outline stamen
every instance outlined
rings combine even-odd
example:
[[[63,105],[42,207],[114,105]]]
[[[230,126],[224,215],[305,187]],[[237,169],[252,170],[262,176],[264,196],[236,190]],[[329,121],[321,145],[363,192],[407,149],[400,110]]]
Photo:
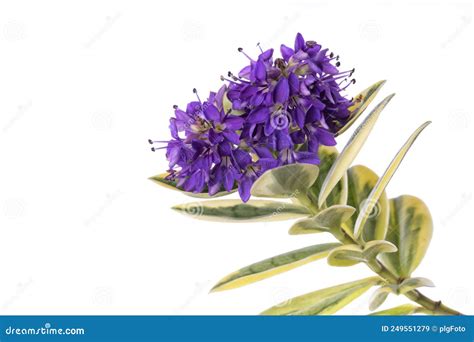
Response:
[[[245,56],[251,61],[253,61],[251,57],[250,59],[250,56],[247,55],[243,50],[243,48],[239,47],[238,50],[240,52]]]
[[[240,83],[234,82],[236,81],[225,77],[222,74],[220,77],[221,82],[222,81],[226,81],[233,84],[237,84],[237,85]]]
[[[339,90],[343,91],[352,84],[355,84],[356,83],[356,79],[351,79],[348,83],[347,85],[346,85],[342,88]]]
[[[236,77],[237,76],[229,76],[233,78],[231,79],[227,78],[221,75],[220,78],[221,81],[226,81],[233,84],[240,85],[242,84],[240,83],[245,83],[250,84],[250,82]]]
[[[231,71],[228,71],[228,77],[232,78],[234,81],[240,81],[240,78],[235,76]]]
[[[196,88],[193,88],[193,92],[196,96],[198,100],[198,101],[202,106],[202,103],[199,96]]]
[[[150,139],[148,139],[148,143],[151,144],[162,143],[166,143],[166,144],[170,142],[168,141],[157,141]]]
[[[261,53],[263,53],[263,51],[260,45],[260,41],[258,44],[257,42],[257,47],[259,48]]]

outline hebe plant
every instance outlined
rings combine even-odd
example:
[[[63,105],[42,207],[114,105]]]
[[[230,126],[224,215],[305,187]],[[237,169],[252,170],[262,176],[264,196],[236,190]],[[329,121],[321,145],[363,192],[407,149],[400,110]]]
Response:
[[[394,95],[388,96],[377,105],[356,129],[340,154],[335,147],[335,138],[353,125],[369,105],[385,82],[379,81],[349,101],[343,95],[346,86],[355,82],[350,78],[354,70],[339,72],[339,58],[313,41],[306,41],[298,33],[293,49],[284,45],[280,48],[282,57],[273,60],[273,50],[262,51],[257,60],[248,57],[250,63],[235,76],[230,72],[223,87],[202,103],[198,96],[184,111],[175,106],[175,117],[170,120],[172,138],[165,147],[170,165],[168,172],[152,177],[156,183],[193,197],[206,198],[225,196],[239,190],[240,199],[210,200],[177,205],[173,209],[199,219],[247,222],[258,220],[286,220],[299,218],[289,229],[289,235],[325,233],[333,238],[326,243],[308,246],[263,260],[235,271],[222,279],[213,287],[212,291],[230,290],[253,283],[323,258],[333,267],[348,267],[362,263],[374,272],[374,276],[319,290],[290,299],[264,311],[265,315],[322,315],[333,314],[375,286],[369,308],[376,311],[389,295],[404,295],[411,303],[372,313],[383,315],[433,314],[460,315],[457,311],[422,294],[418,288],[435,285],[428,279],[412,276],[427,251],[432,236],[433,224],[429,210],[420,198],[409,195],[388,199],[385,189],[414,141],[430,122],[423,123],[407,140],[380,177],[366,166],[352,164],[368,137],[381,113]]]

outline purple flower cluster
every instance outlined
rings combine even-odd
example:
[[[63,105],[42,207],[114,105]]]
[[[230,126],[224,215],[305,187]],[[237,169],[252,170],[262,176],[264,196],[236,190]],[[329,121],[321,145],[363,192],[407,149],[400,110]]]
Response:
[[[211,196],[222,190],[229,191],[237,187],[242,200],[246,202],[250,196],[250,189],[254,181],[265,171],[285,164],[298,163],[319,164],[318,149],[320,145],[335,146],[334,133],[345,124],[350,114],[348,108],[353,103],[341,94],[349,84],[356,82],[351,77],[354,70],[338,72],[339,58],[313,41],[306,41],[298,32],[293,48],[281,44],[281,57],[273,59],[273,49],[262,51],[255,61],[239,48],[250,62],[236,76],[229,72],[228,78],[221,77],[226,82],[217,93],[211,92],[207,100],[202,102],[197,95],[197,101],[190,102],[184,111],[175,106],[175,117],[170,119],[171,140],[167,142],[166,153],[170,168],[168,179],[176,181],[178,187],[191,192],[208,192]]]

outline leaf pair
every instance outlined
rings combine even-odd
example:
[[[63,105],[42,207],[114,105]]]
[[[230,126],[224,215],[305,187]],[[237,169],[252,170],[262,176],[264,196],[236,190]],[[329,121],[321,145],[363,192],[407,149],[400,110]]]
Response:
[[[290,229],[288,234],[292,235],[309,234],[323,232],[328,232],[337,235],[346,221],[353,215],[356,210],[353,207],[344,205],[334,205],[321,211],[314,216],[297,221]]]
[[[346,174],[350,166],[366,141],[378,118],[381,112],[390,101],[394,95],[390,95],[380,102],[355,131],[342,151],[332,165],[321,187],[318,200],[318,206],[321,207],[325,202],[331,192]],[[382,203],[386,201],[383,197],[385,188],[391,179],[411,146],[421,132],[430,122],[426,122],[417,129],[408,139],[396,155],[382,176],[378,179],[365,200],[353,228],[354,232],[354,236],[358,239],[365,234],[368,234],[375,238],[383,239],[385,234],[383,229],[386,222],[380,221],[383,228],[368,225],[366,229],[366,224],[382,197]],[[353,193],[359,194],[360,189],[356,189]],[[358,183],[356,181],[352,181],[353,185]],[[365,233],[365,229],[369,230],[369,233]]]
[[[409,278],[405,280],[399,284],[389,284],[382,286],[375,291],[370,300],[369,307],[370,311],[376,310],[386,299],[391,292],[397,295],[402,295],[415,289],[422,287],[435,287],[432,281],[426,278],[417,277],[415,278]]]
[[[391,243],[383,240],[374,240],[367,243],[363,247],[354,244],[344,245],[333,250],[329,255],[327,259],[329,265],[342,267],[354,265],[361,262],[369,262],[375,259],[379,254],[388,253],[393,253],[397,251],[397,247]]]

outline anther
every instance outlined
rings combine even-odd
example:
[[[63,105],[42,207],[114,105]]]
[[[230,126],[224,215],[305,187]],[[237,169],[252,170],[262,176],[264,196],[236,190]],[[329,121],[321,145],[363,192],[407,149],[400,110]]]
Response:
[[[178,106],[177,105],[173,105],[173,109],[178,109]]]
[[[193,88],[193,93],[197,95],[196,96],[198,100],[198,102],[202,104],[202,103],[199,96],[196,88]]]
[[[239,47],[238,50],[240,52],[246,56],[251,62],[253,60],[249,57],[251,56],[249,56],[243,51],[243,48]]]
[[[153,141],[150,139],[148,139],[148,143],[151,144],[153,144]]]

